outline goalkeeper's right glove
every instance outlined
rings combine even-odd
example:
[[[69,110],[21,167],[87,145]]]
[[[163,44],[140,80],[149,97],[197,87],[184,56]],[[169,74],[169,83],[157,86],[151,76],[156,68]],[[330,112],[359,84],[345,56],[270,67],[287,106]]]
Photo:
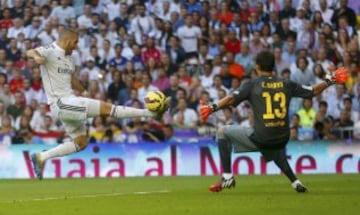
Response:
[[[201,100],[200,101],[200,106],[199,110],[201,122],[204,123],[205,123],[210,115],[211,114],[215,111],[216,111],[216,109],[217,105],[215,104],[211,106],[207,104],[206,103],[205,101]]]

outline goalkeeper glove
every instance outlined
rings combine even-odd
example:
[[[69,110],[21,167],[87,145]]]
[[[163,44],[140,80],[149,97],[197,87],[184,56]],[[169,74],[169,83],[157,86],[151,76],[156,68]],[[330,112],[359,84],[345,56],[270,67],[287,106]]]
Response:
[[[333,67],[329,67],[327,72],[325,76],[325,80],[329,86],[330,85],[335,84],[335,83],[340,84],[344,83],[348,80],[349,76],[349,71],[345,67],[341,67],[337,69],[336,69]]]
[[[200,109],[199,107],[200,118],[203,124],[204,123],[205,123],[210,115],[211,114],[215,111],[217,110],[217,105],[215,104],[211,105],[211,106],[206,104],[205,101],[201,100],[200,101]]]

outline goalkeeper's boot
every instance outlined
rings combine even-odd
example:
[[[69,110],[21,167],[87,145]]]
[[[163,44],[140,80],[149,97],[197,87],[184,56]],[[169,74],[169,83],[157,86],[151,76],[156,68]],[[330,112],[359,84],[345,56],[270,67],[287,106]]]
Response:
[[[292,183],[292,187],[294,188],[296,192],[300,193],[304,193],[308,191],[306,187],[298,180],[297,180]]]
[[[161,121],[163,117],[163,116],[168,109],[169,109],[171,100],[171,97],[167,97],[164,101],[164,106],[159,110],[155,112],[153,112],[154,114],[152,118],[158,121]]]
[[[40,158],[40,153],[35,153],[31,155],[31,159],[35,173],[38,179],[41,180],[43,177],[42,172],[43,174],[44,160],[43,162]]]
[[[215,184],[210,186],[209,189],[212,192],[219,192],[226,188],[230,189],[235,187],[236,183],[234,177],[228,178],[230,179],[224,179],[226,178],[222,177],[220,182],[219,182]]]

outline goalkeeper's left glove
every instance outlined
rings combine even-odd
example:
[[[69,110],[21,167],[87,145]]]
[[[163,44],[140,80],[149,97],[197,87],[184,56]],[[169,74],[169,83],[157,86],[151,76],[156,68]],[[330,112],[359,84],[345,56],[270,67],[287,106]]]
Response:
[[[333,67],[329,67],[327,73],[326,71],[325,80],[329,86],[330,85],[337,83],[337,84],[341,84],[347,81],[349,77],[349,71],[345,67],[341,67],[337,69],[336,69]]]

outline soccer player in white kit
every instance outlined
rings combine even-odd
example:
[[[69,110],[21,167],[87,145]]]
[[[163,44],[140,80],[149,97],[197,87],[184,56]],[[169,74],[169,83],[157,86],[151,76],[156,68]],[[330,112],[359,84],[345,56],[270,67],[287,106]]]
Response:
[[[97,116],[112,116],[118,118],[151,117],[156,119],[160,119],[168,107],[169,98],[163,108],[157,112],[152,112],[146,109],[140,109],[122,106],[117,106],[110,103],[84,97],[74,96],[73,89],[81,92],[83,96],[86,91],[75,76],[74,71],[74,64],[71,55],[73,50],[76,48],[78,40],[78,33],[66,29],[62,31],[58,40],[46,46],[42,46],[35,49],[27,50],[26,56],[34,59],[36,63],[40,65],[41,75],[45,91],[48,98],[48,104],[50,105],[51,113],[53,117],[61,120],[66,131],[72,139],[72,141],[66,142],[46,151],[32,154],[31,158],[35,172],[38,178],[42,180],[42,172],[45,161],[51,158],[63,156],[74,153],[86,148],[88,141],[86,133],[86,119]]]

